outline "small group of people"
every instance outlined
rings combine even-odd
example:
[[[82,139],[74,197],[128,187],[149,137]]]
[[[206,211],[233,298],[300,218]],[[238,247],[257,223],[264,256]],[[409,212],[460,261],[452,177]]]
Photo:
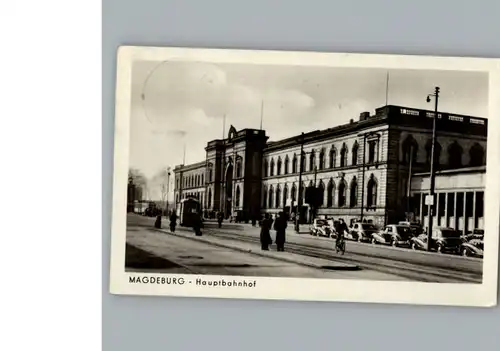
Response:
[[[264,218],[261,222],[261,229],[260,233],[261,249],[267,251],[269,250],[269,246],[271,245],[273,241],[271,235],[271,230],[273,227],[276,233],[275,242],[277,247],[277,251],[284,251],[284,246],[286,239],[286,234],[287,222],[286,217],[283,212],[280,212],[274,220],[267,212],[264,217]]]

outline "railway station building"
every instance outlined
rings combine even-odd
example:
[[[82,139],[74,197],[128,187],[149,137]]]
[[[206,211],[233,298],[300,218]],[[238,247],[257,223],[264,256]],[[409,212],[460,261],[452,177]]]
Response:
[[[247,219],[267,213],[285,212],[292,215],[301,210],[301,218],[310,221],[312,213],[303,201],[307,186],[319,187],[322,201],[315,215],[344,219],[348,223],[353,220],[368,221],[378,225],[392,224],[402,220],[420,221],[425,227],[429,216],[424,198],[429,191],[432,128],[434,112],[393,105],[388,105],[376,109],[374,113],[364,112],[347,124],[310,132],[270,143],[264,130],[248,129],[236,130],[232,125],[226,138],[209,141],[206,148],[206,159],[196,164],[175,166],[175,203],[187,197],[196,197],[205,211],[221,211],[227,216],[238,216]],[[436,186],[436,205],[434,213],[436,225],[447,226],[466,231],[483,227],[485,174],[486,170],[487,118],[439,112],[437,118],[437,140],[435,148]],[[298,194],[300,188],[303,192],[300,200]]]

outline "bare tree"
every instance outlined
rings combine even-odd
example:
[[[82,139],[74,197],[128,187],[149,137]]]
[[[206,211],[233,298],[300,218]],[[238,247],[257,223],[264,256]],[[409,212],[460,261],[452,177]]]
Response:
[[[155,175],[152,180],[153,185],[158,189],[160,194],[162,203],[166,212],[168,209],[168,198],[170,189],[169,185],[170,181],[171,169],[172,168],[168,167],[162,170]]]

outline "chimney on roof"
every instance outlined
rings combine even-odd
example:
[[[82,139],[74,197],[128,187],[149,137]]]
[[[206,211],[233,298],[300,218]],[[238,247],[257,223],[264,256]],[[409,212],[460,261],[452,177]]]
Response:
[[[367,120],[370,116],[370,112],[363,112],[359,114],[361,115],[360,116],[359,120],[362,121]]]
[[[352,124],[354,123],[354,120],[352,119],[350,119],[349,123]]]

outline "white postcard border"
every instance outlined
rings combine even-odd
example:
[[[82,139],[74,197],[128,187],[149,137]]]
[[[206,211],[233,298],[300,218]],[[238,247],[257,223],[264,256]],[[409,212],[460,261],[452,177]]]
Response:
[[[175,48],[137,47],[123,46],[118,50],[115,121],[114,164],[112,226],[110,269],[110,292],[114,294],[225,298],[284,300],[328,301],[467,306],[495,306],[497,301],[500,195],[498,183],[500,166],[500,146],[500,59],[420,56],[274,51]],[[328,279],[248,277],[231,276],[125,273],[126,213],[130,128],[132,66],[134,61],[156,61],[161,62],[166,60],[197,61],[216,63],[236,63],[281,65],[401,69],[482,71],[489,72],[489,106],[485,202],[485,247],[483,265],[483,284],[458,284]],[[255,283],[255,287],[200,286],[195,283],[197,279],[222,282],[242,281]],[[160,277],[160,284],[141,284],[128,282],[130,277]],[[161,278],[184,278],[184,284],[161,284]]]

